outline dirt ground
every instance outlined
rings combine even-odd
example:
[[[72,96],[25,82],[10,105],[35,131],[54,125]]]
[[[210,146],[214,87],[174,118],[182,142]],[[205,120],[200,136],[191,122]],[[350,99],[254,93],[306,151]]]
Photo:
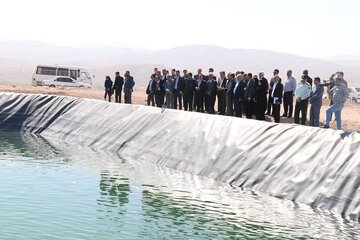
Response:
[[[103,100],[104,98],[104,91],[97,89],[68,88],[57,88],[41,87],[37,87],[22,85],[8,85],[0,84],[0,92],[30,93],[39,94],[47,94],[56,95],[71,96],[83,98],[87,98]],[[347,102],[342,112],[342,122],[344,130],[353,131],[360,131],[360,104],[352,103]],[[135,89],[132,99],[134,104],[146,105],[146,95],[144,89]],[[322,106],[320,119],[322,123],[325,118],[325,111],[330,102],[325,100]],[[281,123],[293,123],[293,119],[281,118]],[[331,127],[335,127],[336,123],[334,121],[331,123]],[[267,121],[273,121],[272,117],[267,117]],[[114,101],[114,95],[111,100]]]

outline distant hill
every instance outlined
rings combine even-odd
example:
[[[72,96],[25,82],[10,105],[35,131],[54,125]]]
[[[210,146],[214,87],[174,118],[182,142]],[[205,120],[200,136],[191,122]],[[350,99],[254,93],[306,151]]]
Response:
[[[222,70],[233,71],[241,70],[248,72],[257,73],[263,70],[269,78],[274,68],[278,68],[282,77],[286,77],[286,70],[292,69],[296,79],[300,79],[303,69],[308,69],[311,77],[318,76],[326,80],[332,73],[340,70],[345,72],[346,78],[351,85],[360,85],[360,69],[357,63],[341,60],[323,60],[264,50],[240,49],[228,49],[215,46],[199,45],[187,46],[158,51],[142,50],[111,47],[85,47],[81,48],[59,47],[32,41],[18,42],[0,42],[0,83],[30,84],[33,68],[37,63],[81,66],[88,69],[90,73],[95,75],[94,87],[102,87],[104,79],[106,75],[113,77],[115,71],[120,71],[122,75],[125,70],[130,70],[136,81],[136,86],[141,87],[146,86],[154,67],[163,68],[169,68],[185,69],[195,72],[200,66],[206,74],[208,67],[214,68],[217,73]]]

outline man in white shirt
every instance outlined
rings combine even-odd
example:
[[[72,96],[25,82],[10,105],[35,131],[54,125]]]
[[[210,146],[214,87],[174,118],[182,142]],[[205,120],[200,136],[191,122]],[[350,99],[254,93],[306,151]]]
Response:
[[[294,93],[296,89],[297,83],[296,85],[296,81],[294,77],[292,77],[292,70],[288,70],[287,73],[287,78],[284,82],[283,84],[284,92],[284,114],[281,116],[291,118],[293,113],[293,101]]]
[[[306,80],[306,76],[303,75],[301,81],[298,85],[295,91],[296,103],[295,107],[294,120],[295,123],[298,124],[300,123],[300,120],[299,115],[301,111],[301,124],[304,125],[306,124],[307,116],[308,101],[311,91],[311,86]]]

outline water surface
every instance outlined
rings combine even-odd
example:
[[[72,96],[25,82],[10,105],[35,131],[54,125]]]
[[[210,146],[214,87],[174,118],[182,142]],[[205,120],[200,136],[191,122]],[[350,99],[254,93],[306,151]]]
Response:
[[[114,153],[103,152],[74,144],[45,139],[33,136],[24,136],[0,132],[0,239],[185,239],[357,239],[360,234],[360,226],[358,222],[349,221],[327,211],[313,209],[308,206],[250,191],[232,187],[227,184],[165,168],[143,161],[129,161]]]

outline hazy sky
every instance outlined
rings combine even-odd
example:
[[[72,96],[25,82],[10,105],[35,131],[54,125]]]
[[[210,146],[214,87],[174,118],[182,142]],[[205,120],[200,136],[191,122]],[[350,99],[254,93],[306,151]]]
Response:
[[[360,32],[357,27],[360,22],[360,0],[354,0],[176,0],[133,0],[129,1],[115,0],[90,1],[80,0],[12,0],[3,2],[0,9],[0,19],[1,25],[0,40],[34,40],[62,46],[111,46],[145,48],[157,50],[192,44],[208,44],[231,48],[265,49],[314,57],[324,57],[338,55],[360,55]]]

